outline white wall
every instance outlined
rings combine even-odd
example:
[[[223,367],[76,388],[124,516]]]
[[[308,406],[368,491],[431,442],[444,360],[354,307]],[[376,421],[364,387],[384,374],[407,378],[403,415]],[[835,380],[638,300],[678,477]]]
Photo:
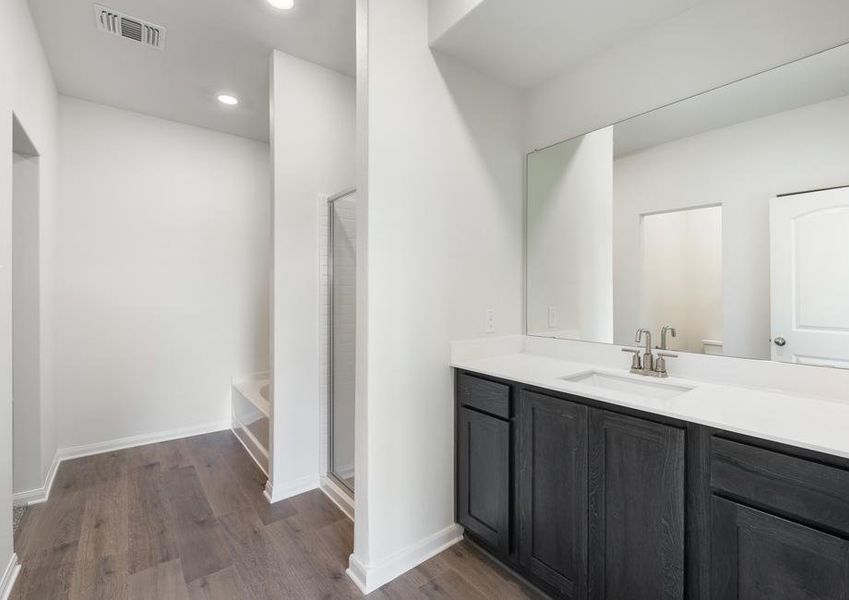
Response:
[[[535,335],[550,335],[597,341],[613,342],[612,212],[613,208],[613,128],[609,127],[529,155],[527,161],[528,202],[527,217],[527,329]],[[547,311],[553,307],[557,312],[556,325],[550,322]]]
[[[60,171],[61,199],[56,212],[56,382],[60,448],[182,428],[229,422],[230,376],[268,369],[270,222],[269,152],[267,144],[60,96]]]
[[[617,343],[626,343],[637,317],[633,298],[639,296],[640,283],[635,275],[640,272],[640,215],[669,210],[721,204],[723,208],[722,224],[723,246],[723,353],[730,356],[770,358],[769,199],[779,194],[846,185],[849,157],[849,97],[844,97],[714,130],[658,146],[617,160],[614,165],[614,298]]]
[[[317,486],[320,468],[320,358],[318,230],[316,204],[320,196],[330,196],[353,186],[355,178],[355,84],[353,78],[275,50],[271,62],[271,135],[274,207],[273,326],[273,386],[271,460],[269,494],[276,500]]]
[[[369,589],[404,571],[455,536],[452,373],[448,365],[448,340],[483,336],[486,308],[494,308],[499,335],[522,331],[523,226],[520,94],[429,50],[427,43],[428,11],[427,0],[361,0],[358,4],[358,100],[360,113],[358,148],[364,151],[358,170],[359,297],[358,301],[356,523],[352,575]]]
[[[12,554],[11,504],[12,456],[12,382],[11,289],[12,159],[12,113],[17,116],[40,153],[39,212],[43,223],[40,247],[43,258],[40,278],[41,310],[41,344],[43,355],[41,367],[42,427],[42,455],[52,458],[55,448],[53,409],[50,381],[50,308],[48,300],[51,289],[52,266],[49,259],[52,254],[50,231],[51,211],[55,190],[55,146],[56,94],[51,75],[25,0],[8,0],[0,3],[0,158],[0,224],[0,308],[0,482],[0,555],[0,578]],[[47,466],[42,460],[42,473],[46,473]]]
[[[590,59],[528,92],[525,104],[527,149],[540,148],[755,73],[848,41],[849,3],[844,0],[713,0],[704,2]]]

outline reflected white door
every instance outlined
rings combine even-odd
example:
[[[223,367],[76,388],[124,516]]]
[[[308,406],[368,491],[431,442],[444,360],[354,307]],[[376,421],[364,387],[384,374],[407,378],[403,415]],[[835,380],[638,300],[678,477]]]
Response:
[[[849,187],[797,194],[773,198],[770,207],[771,269],[771,312],[772,360],[849,368]]]

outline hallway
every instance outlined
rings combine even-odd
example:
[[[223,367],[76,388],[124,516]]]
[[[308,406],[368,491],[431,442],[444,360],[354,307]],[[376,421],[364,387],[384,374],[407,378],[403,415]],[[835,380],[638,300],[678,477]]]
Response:
[[[23,567],[12,595],[12,600],[73,599],[141,599],[160,600],[302,598],[358,598],[362,596],[344,572],[353,544],[353,524],[320,491],[313,491],[270,506],[261,493],[265,478],[229,430],[210,434],[97,455],[65,462],[59,468],[49,502],[28,508],[14,543]],[[533,597],[534,593],[468,543],[462,542],[368,596],[377,599],[453,598],[472,599]]]

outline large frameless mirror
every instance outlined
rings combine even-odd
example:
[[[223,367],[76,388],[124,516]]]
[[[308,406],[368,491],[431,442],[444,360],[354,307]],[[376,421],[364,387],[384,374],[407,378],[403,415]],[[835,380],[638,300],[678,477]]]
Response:
[[[632,345],[637,328],[649,328],[655,333],[654,344],[673,350],[849,368],[849,48],[847,44],[534,152],[527,156],[527,331],[529,335]]]

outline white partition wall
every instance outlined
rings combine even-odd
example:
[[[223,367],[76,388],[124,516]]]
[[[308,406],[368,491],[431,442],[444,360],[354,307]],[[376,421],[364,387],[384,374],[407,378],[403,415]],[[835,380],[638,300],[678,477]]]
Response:
[[[613,127],[608,127],[527,156],[528,181],[526,305],[528,330],[529,334],[613,342],[612,231],[613,189]]]
[[[271,62],[271,139],[273,174],[273,226],[274,244],[272,328],[272,411],[270,473],[266,492],[270,500],[276,501],[319,486],[320,453],[319,282],[317,200],[354,186],[355,87],[353,78],[275,50]]]
[[[493,309],[497,334],[519,333],[522,329],[522,171],[520,94],[428,48],[428,0],[361,0],[358,4],[358,149],[361,153],[357,176],[359,269],[357,387],[356,531],[350,572],[361,587],[370,591],[459,539],[454,513],[452,377],[447,355],[449,339],[483,336],[487,310]]]

